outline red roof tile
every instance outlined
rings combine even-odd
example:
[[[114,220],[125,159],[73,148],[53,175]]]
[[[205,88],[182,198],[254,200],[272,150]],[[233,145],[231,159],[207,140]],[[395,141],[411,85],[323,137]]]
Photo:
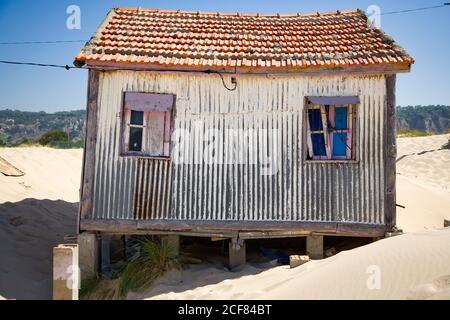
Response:
[[[350,66],[387,65],[409,65],[414,63],[413,59],[386,34],[369,26],[365,14],[359,10],[328,13],[280,15],[207,13],[203,12],[176,11],[152,9],[137,9],[118,8],[113,9],[91,39],[77,56],[75,61],[90,65],[97,64],[126,63],[151,67],[183,67],[187,69],[224,68],[244,67],[251,70],[262,70],[274,71],[286,69],[303,69],[312,67],[331,68]]]

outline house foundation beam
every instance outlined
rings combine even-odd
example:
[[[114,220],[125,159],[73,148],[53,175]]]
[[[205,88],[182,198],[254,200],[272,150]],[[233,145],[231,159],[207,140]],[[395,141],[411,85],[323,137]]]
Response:
[[[323,259],[324,255],[324,249],[323,236],[315,235],[311,235],[306,237],[306,250],[308,254],[311,259]]]
[[[231,269],[238,266],[242,265],[246,263],[246,249],[244,240],[234,238],[229,241],[229,268]]]
[[[179,256],[180,252],[180,236],[176,235],[164,235],[166,236],[161,236],[161,238],[163,241],[167,241],[167,242],[169,249],[169,253],[168,257],[171,258],[175,258]]]
[[[108,278],[110,277],[112,272],[111,263],[111,240],[112,236],[110,235],[102,235],[101,240],[101,274],[102,278]]]
[[[95,278],[97,276],[99,268],[99,242],[95,233],[85,232],[78,235],[79,265],[81,281],[82,280]]]

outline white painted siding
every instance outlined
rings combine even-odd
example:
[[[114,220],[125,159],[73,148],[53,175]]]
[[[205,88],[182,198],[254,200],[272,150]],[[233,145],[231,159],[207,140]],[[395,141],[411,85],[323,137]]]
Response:
[[[259,128],[279,129],[281,133],[280,137],[269,142],[280,146],[279,158],[280,164],[278,174],[263,177],[258,166],[246,164],[240,165],[173,165],[168,175],[166,164],[157,165],[165,170],[159,174],[145,176],[154,181],[143,180],[139,190],[163,187],[171,200],[171,206],[161,203],[160,207],[168,210],[152,211],[150,218],[188,220],[247,220],[348,222],[384,224],[384,129],[386,84],[384,76],[348,77],[293,77],[239,76],[237,90],[232,92],[225,89],[218,75],[166,74],[125,71],[108,71],[101,74],[100,83],[93,209],[92,219],[134,219],[133,202],[137,184],[138,168],[146,168],[144,164],[154,160],[146,160],[139,162],[137,158],[120,157],[119,153],[122,100],[122,91],[133,91],[169,93],[176,95],[175,129],[193,129],[195,121],[203,120],[202,130],[232,128],[254,129]],[[358,108],[358,163],[327,164],[323,163],[303,163],[302,119],[305,95],[358,95],[361,102]],[[229,84],[230,77],[224,77]]]

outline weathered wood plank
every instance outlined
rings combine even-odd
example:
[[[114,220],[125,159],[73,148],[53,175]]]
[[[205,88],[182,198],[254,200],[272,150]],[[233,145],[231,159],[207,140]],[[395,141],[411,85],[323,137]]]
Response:
[[[386,113],[385,136],[385,180],[385,221],[388,229],[393,228],[396,224],[396,156],[397,152],[396,137],[396,124],[395,120],[396,112],[395,108],[396,104],[395,90],[396,88],[396,75],[391,75],[386,78]]]
[[[93,191],[95,164],[95,151],[97,139],[97,125],[98,103],[99,83],[100,71],[93,70],[89,70],[88,89],[87,103],[86,124],[85,145],[83,155],[82,176],[80,194],[80,200],[79,219],[84,219],[88,218],[92,215]]]
[[[1,173],[6,176],[17,177],[23,176],[25,173],[10,163],[5,159],[1,157],[0,158],[0,173]]]
[[[296,222],[253,222],[231,221],[224,222],[216,221],[156,220],[141,221],[129,220],[83,220],[81,226],[83,230],[100,232],[125,234],[166,233],[168,232],[183,235],[197,235],[204,234],[208,236],[221,237],[225,235],[231,235],[239,233],[239,237],[248,239],[304,236],[312,234],[323,235],[366,237],[372,237],[383,236],[386,230],[384,225],[371,225],[348,223]]]
[[[216,71],[233,74],[233,76],[240,75],[256,75],[261,74],[275,76],[305,75],[306,76],[355,75],[369,75],[392,74],[410,72],[411,65],[407,63],[401,64],[371,65],[337,67],[331,68],[326,66],[322,67],[317,66],[308,68],[294,68],[290,67],[277,71],[270,68],[260,68],[256,71],[251,67],[205,67],[201,68],[197,66],[193,68],[182,66],[150,66],[143,64],[136,64],[132,65],[124,63],[112,62],[98,62],[89,60],[85,63],[91,68],[97,68],[100,70],[124,70],[170,72],[178,73],[182,72],[195,74],[197,75],[203,73],[210,76],[211,71]]]

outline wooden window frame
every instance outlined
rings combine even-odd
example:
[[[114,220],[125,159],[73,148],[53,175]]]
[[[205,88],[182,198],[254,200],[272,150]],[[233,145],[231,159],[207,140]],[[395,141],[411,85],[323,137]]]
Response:
[[[163,111],[149,111],[135,110],[131,107],[125,107],[125,96],[128,92],[123,92],[122,99],[122,110],[120,116],[121,120],[120,141],[120,156],[127,157],[133,157],[162,160],[170,160],[173,146],[172,147],[171,136],[174,128],[175,102],[175,95],[173,95],[174,99],[173,105],[170,111],[163,112],[165,114],[164,124],[163,145],[163,155],[153,155],[145,151],[145,147],[147,143],[149,126],[148,126],[150,115],[154,113],[162,112]],[[130,130],[131,127],[143,128],[142,137],[142,151],[130,151],[128,147]],[[131,115],[131,111],[143,111],[143,125],[130,124]],[[152,93],[150,94],[167,94],[165,93]],[[145,91],[140,93],[146,93]]]
[[[304,133],[304,161],[308,163],[359,163],[358,157],[357,140],[359,127],[357,121],[357,116],[358,104],[344,104],[338,103],[329,105],[329,120],[331,123],[335,123],[335,111],[337,107],[348,107],[347,120],[347,129],[343,130],[337,130],[328,134],[328,124],[326,112],[326,105],[319,105],[310,103],[306,97],[305,100],[305,106],[303,115]],[[346,146],[346,156],[333,156],[333,137],[334,133],[341,133],[346,131],[347,135],[346,145],[351,147],[351,150]],[[324,137],[326,156],[314,156],[313,151],[313,147],[311,135],[315,133],[323,133]],[[322,120],[322,130],[310,131],[309,115],[308,111],[312,109],[320,109]]]

